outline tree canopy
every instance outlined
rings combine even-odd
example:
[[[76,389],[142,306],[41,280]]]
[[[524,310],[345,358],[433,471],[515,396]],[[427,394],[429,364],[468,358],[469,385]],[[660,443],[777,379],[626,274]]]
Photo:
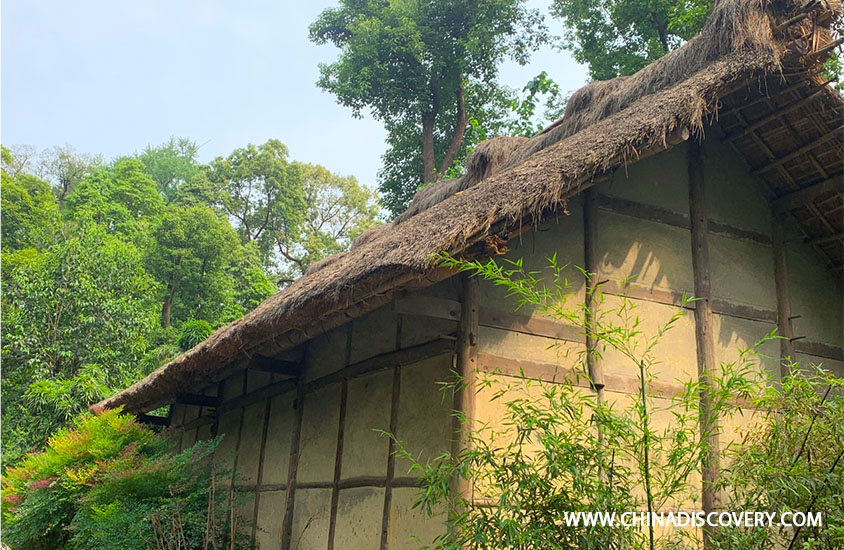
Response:
[[[491,121],[485,112],[496,98],[498,66],[506,57],[524,63],[535,48],[548,38],[542,17],[537,10],[526,9],[523,0],[485,0],[482,5],[466,0],[437,0],[430,2],[390,2],[341,0],[339,7],[324,10],[310,28],[311,39],[318,44],[330,43],[340,48],[341,54],[334,63],[320,65],[319,87],[336,95],[339,103],[352,109],[355,116],[361,116],[366,109],[377,119],[383,121],[390,135],[380,187],[386,205],[395,215],[405,207],[412,192],[421,185],[442,178],[465,152],[464,143],[471,120],[484,126]]]
[[[375,194],[350,177],[337,176],[321,166],[301,164],[288,159],[287,148],[277,140],[241,148],[204,166],[197,161],[197,146],[187,138],[172,139],[162,145],[108,162],[63,147],[39,153],[30,147],[2,148],[2,269],[3,452],[6,463],[45,443],[47,436],[91,404],[128,385],[201,340],[215,328],[239,318],[277,290],[277,281],[289,282],[300,275],[309,263],[348,247],[355,236],[375,223],[378,212]]]

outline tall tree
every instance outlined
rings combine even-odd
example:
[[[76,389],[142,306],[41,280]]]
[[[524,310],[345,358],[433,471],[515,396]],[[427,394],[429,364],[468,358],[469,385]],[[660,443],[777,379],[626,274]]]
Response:
[[[607,80],[617,76],[633,74],[654,60],[674,49],[699,32],[713,5],[713,0],[553,0],[550,13],[564,20],[566,31],[563,37],[564,45],[572,51],[576,60],[588,65],[591,77],[596,80]]]
[[[301,221],[293,232],[276,231],[276,243],[280,254],[289,265],[283,271],[287,280],[301,275],[310,264],[328,255],[345,250],[360,233],[377,223],[378,210],[376,194],[358,183],[357,179],[351,176],[340,176],[319,165],[299,164],[306,206]]]
[[[199,173],[199,164],[197,160],[199,148],[195,142],[187,138],[172,138],[168,141],[156,147],[149,146],[137,157],[143,164],[146,173],[150,175],[155,182],[160,193],[168,204],[175,199],[181,187],[190,182]]]
[[[37,174],[51,183],[58,199],[60,208],[64,205],[64,201],[75,189],[82,179],[103,163],[101,157],[76,152],[70,145],[57,146],[42,152],[40,156],[40,163]]]
[[[0,170],[0,216],[2,216],[2,249],[7,251],[31,247],[41,250],[53,242],[59,224],[57,203],[48,183],[22,170],[17,159],[9,149],[2,147],[3,166]],[[6,168],[11,168],[11,174]]]
[[[186,208],[179,206],[171,207],[165,212],[153,233],[153,243],[147,255],[146,263],[150,272],[163,284],[160,314],[160,324],[164,329],[170,326],[175,308],[178,320],[199,319],[217,324],[237,316],[231,315],[229,310],[233,297],[233,288],[228,269],[233,261],[239,246],[237,234],[225,218],[207,206],[197,205]]]
[[[163,201],[152,178],[144,171],[144,165],[136,159],[127,157],[116,160],[112,166],[98,168],[80,182],[66,200],[65,217],[78,221],[83,219],[95,222],[111,233],[117,234],[145,248],[150,229],[157,224],[157,219],[164,207]]]
[[[377,0],[341,0],[339,7],[326,9],[310,27],[311,40],[319,44],[330,43],[342,50],[337,62],[321,65],[318,86],[335,94],[339,103],[352,108],[355,116],[361,116],[364,109],[369,109],[375,118],[384,122],[391,134],[390,143],[414,140],[421,145],[421,177],[414,186],[437,180],[450,169],[459,156],[470,119],[476,117],[481,105],[467,102],[467,88],[472,81],[489,85],[495,82],[499,65],[507,56],[523,63],[535,47],[547,37],[542,18],[537,11],[525,8],[523,0],[434,0],[427,2],[384,2]],[[391,194],[403,191],[381,186],[389,204]],[[395,130],[413,130],[412,136],[395,136]],[[450,117],[447,129],[440,124],[441,117]]]
[[[235,220],[238,233],[244,243],[255,242],[261,252],[265,265],[270,266],[275,240],[274,235],[280,232],[294,234],[302,218],[301,213],[305,206],[298,164],[287,162],[288,148],[278,140],[272,139],[259,146],[250,144],[234,151],[226,158],[218,157],[209,164],[206,177],[214,186],[221,205],[229,217]]]

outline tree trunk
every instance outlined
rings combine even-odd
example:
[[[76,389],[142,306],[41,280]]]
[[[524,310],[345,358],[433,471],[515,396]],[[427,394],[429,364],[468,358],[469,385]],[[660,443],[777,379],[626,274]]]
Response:
[[[432,103],[431,109],[423,115],[423,146],[422,151],[423,173],[423,183],[427,183],[435,181],[438,179],[435,162],[434,149],[434,128],[439,109],[439,86],[436,78],[432,77],[431,81]]]
[[[467,117],[465,109],[465,97],[463,81],[463,75],[461,70],[457,93],[457,118],[451,142],[448,151],[443,159],[439,171],[439,175],[443,174],[451,167],[455,160],[460,149],[467,125]]]
[[[170,325],[171,308],[173,296],[173,292],[168,292],[162,307],[161,314],[161,327],[167,329]]]

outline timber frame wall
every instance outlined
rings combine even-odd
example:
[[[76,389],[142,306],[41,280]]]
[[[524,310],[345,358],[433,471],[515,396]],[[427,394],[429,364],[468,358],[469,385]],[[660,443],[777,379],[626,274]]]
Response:
[[[249,499],[241,511],[245,527],[264,549],[319,548],[415,548],[411,535],[428,542],[443,529],[441,518],[427,518],[412,507],[418,478],[396,454],[394,441],[371,430],[385,430],[408,442],[409,450],[426,458],[467,444],[450,409],[460,409],[472,420],[494,423],[501,413],[474,377],[496,371],[504,379],[522,374],[552,382],[573,366],[548,346],[557,344],[584,352],[592,379],[581,384],[615,401],[638,392],[638,373],[610,353],[599,357],[586,351],[594,344],[579,330],[529,312],[516,312],[499,287],[460,275],[424,289],[403,293],[391,303],[306,342],[301,348],[276,358],[254,358],[247,368],[211,388],[180,395],[171,410],[170,425],[179,426],[181,448],[216,434],[226,434],[218,452],[232,461],[232,487]],[[700,146],[686,144],[630,167],[571,202],[571,214],[552,218],[509,242],[508,258],[524,258],[527,269],[541,269],[553,251],[566,263],[585,267],[596,276],[587,280],[572,273],[574,297],[589,304],[595,286],[611,301],[623,295],[635,303],[646,323],[663,321],[680,303],[685,292],[705,299],[685,306],[691,311],[660,350],[666,364],[648,390],[666,400],[683,390],[677,379],[692,377],[777,327],[790,339],[768,345],[763,366],[776,378],[779,374],[779,355],[820,363],[842,374],[841,311],[829,312],[841,302],[841,287],[795,239],[796,230],[770,210],[736,155],[712,139]],[[436,383],[450,378],[453,368],[468,381],[464,390],[444,399]],[[725,441],[741,426],[724,426]],[[717,506],[716,495],[709,495],[703,506]],[[706,199],[695,199],[704,188]],[[468,495],[474,488],[459,487]]]

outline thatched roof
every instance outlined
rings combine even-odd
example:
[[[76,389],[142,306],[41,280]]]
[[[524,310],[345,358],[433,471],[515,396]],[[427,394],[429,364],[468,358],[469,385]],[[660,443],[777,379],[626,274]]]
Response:
[[[730,121],[731,142],[753,168],[769,170],[768,164],[788,159],[771,169],[772,197],[806,190],[819,178],[841,177],[840,119],[844,113],[844,102],[819,76],[820,65],[827,56],[841,9],[839,0],[724,0],[717,4],[701,35],[632,76],[589,84],[571,96],[564,118],[533,138],[497,138],[481,144],[467,162],[467,174],[463,178],[435,183],[419,192],[409,212],[396,221],[364,235],[351,251],[332,257],[234,323],[220,329],[203,342],[121,392],[93,407],[97,410],[121,406],[132,412],[144,412],[173,401],[176,392],[195,390],[223,378],[255,354],[285,350],[388,301],[397,289],[430,284],[449,275],[436,268],[431,258],[435,253],[483,254],[486,240],[507,238],[509,232],[563,206],[566,200],[614,168],[668,148],[691,134],[700,136],[709,120]],[[802,107],[801,121],[810,110],[813,126],[792,124],[792,139],[777,139],[778,147],[764,145],[764,155],[752,147],[761,139],[757,133],[734,136],[783,106],[815,93]],[[803,153],[814,155],[815,174],[804,169]],[[744,108],[766,107],[750,121],[744,119]],[[816,134],[826,131],[840,134],[821,140]],[[835,154],[807,146],[815,141]],[[779,176],[791,186],[776,189]],[[832,220],[833,230],[840,231],[840,220]],[[758,130],[776,131],[763,125]]]

